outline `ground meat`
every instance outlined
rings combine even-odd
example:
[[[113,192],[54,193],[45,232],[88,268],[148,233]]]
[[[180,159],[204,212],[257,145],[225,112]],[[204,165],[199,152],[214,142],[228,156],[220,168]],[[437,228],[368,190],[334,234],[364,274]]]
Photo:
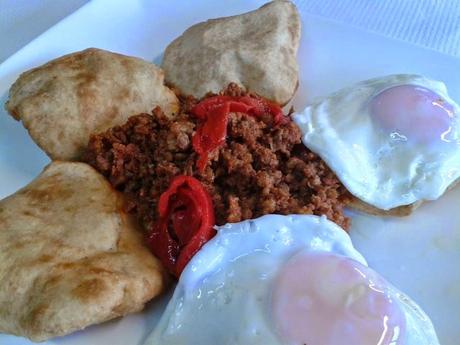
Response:
[[[114,187],[128,194],[132,201],[132,210],[136,211],[147,227],[156,221],[156,208],[159,197],[168,187],[172,177],[182,174],[193,175],[205,185],[212,198],[218,225],[256,217],[271,213],[290,214],[294,213],[324,215],[344,228],[349,229],[349,219],[344,216],[342,208],[349,200],[349,194],[321,159],[302,144],[300,130],[292,121],[273,127],[270,118],[257,118],[240,113],[231,113],[228,123],[226,144],[214,151],[204,172],[200,173],[195,169],[197,157],[191,145],[191,139],[197,124],[196,119],[188,114],[197,101],[192,98],[182,99],[182,114],[172,122],[157,108],[150,114],[141,114],[130,118],[127,123],[92,137],[85,155],[85,160],[106,176]],[[243,90],[231,84],[226,90],[225,95],[244,95]]]
[[[324,215],[345,228],[349,228],[349,221],[342,213],[343,203],[347,201],[348,195],[346,191],[332,172],[319,157],[307,149],[301,142],[301,132],[292,121],[274,128],[255,118],[244,114],[234,113],[230,115],[228,127],[228,140],[200,178],[212,193],[218,223],[235,222],[271,213],[282,214],[290,214],[294,213]]]
[[[107,177],[110,182],[114,187],[130,196],[130,210],[137,212],[143,222],[147,225],[155,220],[158,199],[168,186],[172,178],[177,175],[186,173],[191,174],[195,160],[195,154],[191,146],[191,137],[196,124],[187,116],[180,116],[173,121],[169,120],[158,107],[151,114],[142,114],[130,117],[124,125],[114,127],[104,133],[92,136],[83,159]]]

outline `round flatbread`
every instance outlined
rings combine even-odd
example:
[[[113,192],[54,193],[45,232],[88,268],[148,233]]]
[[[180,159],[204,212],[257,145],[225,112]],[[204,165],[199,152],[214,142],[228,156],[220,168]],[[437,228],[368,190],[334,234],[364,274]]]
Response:
[[[178,89],[183,94],[200,98],[209,92],[216,93],[225,88],[230,82],[234,82],[259,95],[283,105],[292,98],[298,85],[298,66],[296,57],[300,38],[300,19],[295,5],[289,1],[277,0],[263,6],[257,10],[240,15],[209,20],[192,26],[166,48],[162,65],[167,83]]]
[[[77,330],[123,315],[141,310],[146,302],[162,292],[167,282],[167,277],[160,263],[143,244],[142,235],[135,221],[122,211],[123,200],[104,178],[91,167],[83,163],[52,162],[41,175],[24,188],[0,202],[0,332],[27,337],[35,341],[43,341],[52,337],[65,335]]]
[[[178,100],[174,93],[164,85],[164,76],[162,70],[154,64],[141,59],[122,55],[98,49],[91,48],[83,51],[70,54],[51,61],[42,66],[23,73],[11,87],[6,108],[15,119],[21,120],[33,139],[53,160],[75,160],[79,158],[87,144],[91,134],[103,131],[114,126],[124,124],[129,116],[145,112],[150,113],[155,106],[160,106],[167,115],[174,115],[179,109]]]

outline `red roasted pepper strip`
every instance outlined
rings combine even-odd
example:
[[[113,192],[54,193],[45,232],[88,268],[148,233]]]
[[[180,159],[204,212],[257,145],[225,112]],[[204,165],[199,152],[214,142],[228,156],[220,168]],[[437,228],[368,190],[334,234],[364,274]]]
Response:
[[[232,100],[232,97],[228,96],[214,96],[216,97],[211,97],[206,99],[195,105],[192,111],[196,118],[203,120],[207,119],[209,113],[214,110],[214,108],[221,106],[224,102]]]
[[[201,127],[200,126],[192,139],[192,146],[199,156],[197,163],[198,170],[203,171],[209,159],[209,154],[216,148],[222,145],[225,141],[227,134],[227,128],[228,116],[230,108],[230,102],[226,102],[216,106],[212,110],[214,115],[206,117],[208,118]]]
[[[238,97],[222,96],[215,96],[206,99],[197,104],[191,111],[198,119],[205,121],[197,130],[192,139],[192,146],[199,156],[197,162],[197,167],[199,172],[203,172],[209,160],[209,155],[216,149],[224,144],[227,134],[227,130],[228,116],[230,112],[240,112],[257,117],[261,116],[265,114],[270,114],[273,118],[274,125],[282,124],[287,119],[279,106],[266,100],[245,96]]]
[[[190,176],[181,175],[174,178],[169,187],[160,197],[158,205],[158,210],[159,218],[152,228],[148,238],[148,242],[153,252],[173,275],[179,277],[182,271],[188,262],[199,249],[210,239],[214,236],[215,232],[213,228],[215,221],[212,200],[202,184],[196,179]]]

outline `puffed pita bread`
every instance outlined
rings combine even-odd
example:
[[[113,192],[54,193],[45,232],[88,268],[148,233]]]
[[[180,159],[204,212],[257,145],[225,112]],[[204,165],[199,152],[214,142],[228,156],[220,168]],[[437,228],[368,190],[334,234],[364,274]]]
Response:
[[[144,247],[141,233],[132,219],[121,211],[123,200],[104,178],[91,167],[83,163],[55,162],[49,165],[40,176],[23,189],[0,202],[0,331],[30,338],[34,341],[41,341],[57,336],[61,336],[116,317],[141,310],[144,304],[163,290],[167,279],[159,261]]]
[[[409,205],[405,205],[401,206],[388,210],[384,210],[380,209],[361,200],[355,197],[353,197],[351,201],[347,206],[352,209],[372,215],[377,216],[388,216],[403,217],[409,215],[423,203],[422,200]]]
[[[380,209],[361,200],[353,196],[351,201],[347,205],[347,207],[362,212],[375,216],[388,216],[401,217],[408,216],[411,214],[425,202],[423,201],[418,201],[411,204],[407,205],[400,206],[389,210],[384,210]],[[447,190],[450,190],[456,186],[460,181],[456,180],[449,186]]]
[[[153,64],[140,59],[93,48],[67,55],[51,61],[44,65],[23,73],[11,87],[6,108],[15,119],[21,120],[35,142],[54,160],[75,160],[79,158],[87,144],[91,134],[103,131],[114,126],[124,124],[129,116],[148,111],[159,105],[168,116],[177,112],[179,108],[178,100],[173,91],[164,86],[164,76],[162,70]]]
[[[295,5],[288,1],[278,0],[267,4],[256,10],[245,14],[229,17],[209,20],[192,26],[166,48],[162,65],[167,83],[176,88],[183,94],[200,98],[209,92],[217,93],[226,87],[230,82],[234,82],[259,95],[283,105],[292,98],[298,85],[298,66],[296,58],[300,37],[300,19]]]

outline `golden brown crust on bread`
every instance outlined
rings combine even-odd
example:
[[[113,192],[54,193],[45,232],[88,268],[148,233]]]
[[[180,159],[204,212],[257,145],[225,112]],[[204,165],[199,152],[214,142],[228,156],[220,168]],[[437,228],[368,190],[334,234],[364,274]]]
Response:
[[[116,317],[141,310],[144,304],[163,290],[167,280],[165,273],[158,260],[152,256],[143,243],[142,236],[135,221],[121,211],[123,200],[119,194],[113,190],[106,180],[91,167],[83,163],[54,162],[49,165],[41,175],[24,188],[0,202],[0,331],[30,338],[35,341],[42,341],[57,336],[61,336]]]
[[[408,216],[424,203],[424,201],[418,201],[412,204],[400,206],[389,210],[385,210],[379,209],[353,196],[351,200],[346,206],[352,209],[363,212],[371,215],[378,216],[388,216],[401,217]],[[452,189],[460,182],[459,178],[448,187],[447,191]]]
[[[291,1],[277,0],[266,4],[257,10],[239,15],[209,20],[192,26],[166,48],[162,65],[167,83],[180,90],[181,94],[201,98],[209,92],[217,93],[232,82],[279,104],[284,105],[293,97],[298,83],[297,51],[299,46],[301,26],[298,11]]]
[[[90,48],[58,58],[22,74],[11,87],[6,108],[16,120],[21,120],[33,139],[53,160],[74,160],[78,158],[86,146],[90,135],[124,123],[129,116],[144,112],[149,112],[156,106],[160,106],[168,116],[178,111],[179,105],[175,93],[164,85],[164,76],[162,70],[153,64],[138,58],[130,57],[94,48]]]
[[[413,211],[419,207],[423,202],[421,201],[408,205],[401,206],[388,210],[384,210],[380,209],[352,196],[352,201],[346,206],[352,209],[376,216],[390,216],[401,217],[410,215]]]

